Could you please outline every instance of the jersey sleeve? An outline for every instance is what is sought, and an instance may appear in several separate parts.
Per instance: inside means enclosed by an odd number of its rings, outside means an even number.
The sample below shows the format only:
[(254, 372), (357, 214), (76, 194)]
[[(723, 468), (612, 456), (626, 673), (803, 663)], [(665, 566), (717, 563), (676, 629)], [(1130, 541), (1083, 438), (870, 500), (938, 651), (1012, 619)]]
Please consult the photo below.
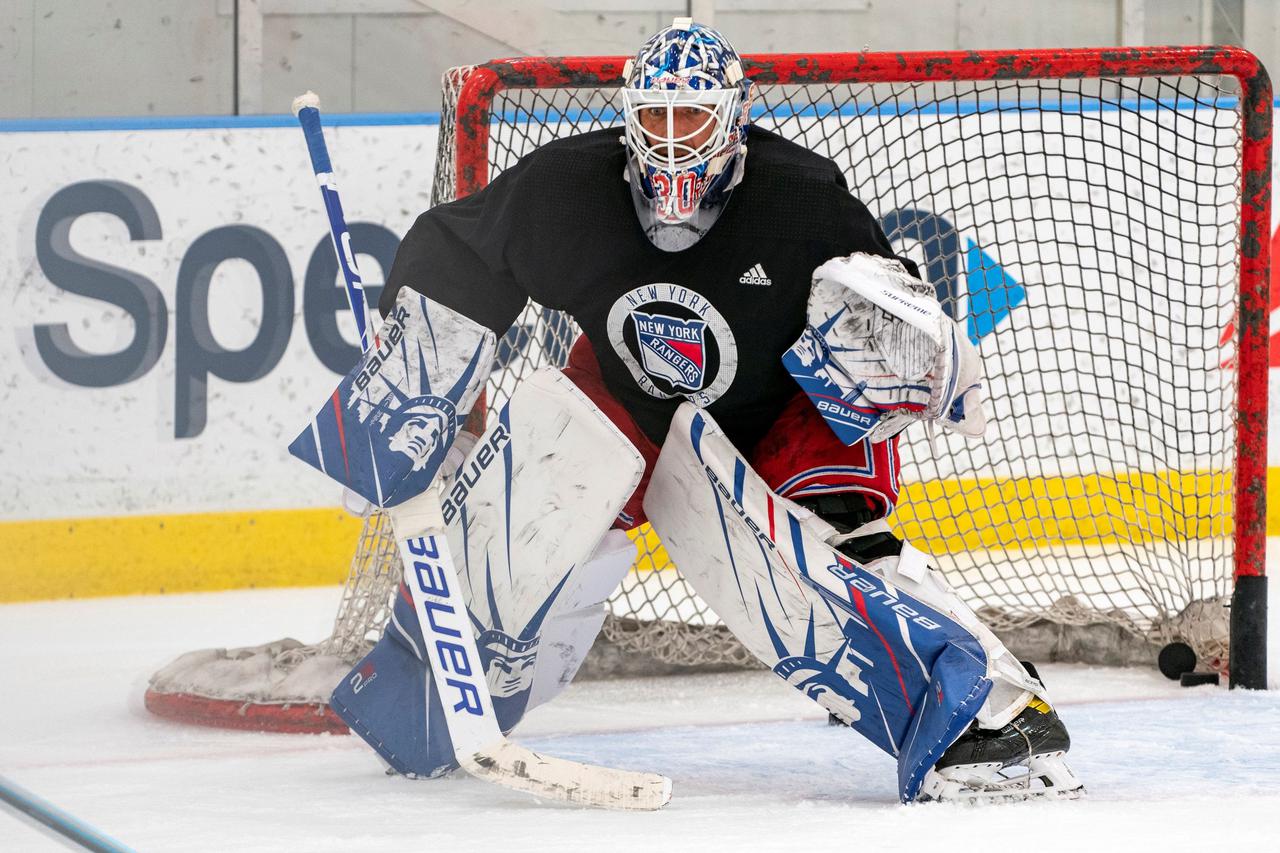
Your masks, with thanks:
[(518, 166), (494, 179), (488, 186), (470, 196), (429, 209), (419, 216), (400, 244), (378, 304), (384, 316), (394, 304), (400, 288), (409, 287), (487, 327), (501, 337), (519, 315), (529, 296), (509, 265), (510, 243), (518, 235), (521, 221), (521, 170)]

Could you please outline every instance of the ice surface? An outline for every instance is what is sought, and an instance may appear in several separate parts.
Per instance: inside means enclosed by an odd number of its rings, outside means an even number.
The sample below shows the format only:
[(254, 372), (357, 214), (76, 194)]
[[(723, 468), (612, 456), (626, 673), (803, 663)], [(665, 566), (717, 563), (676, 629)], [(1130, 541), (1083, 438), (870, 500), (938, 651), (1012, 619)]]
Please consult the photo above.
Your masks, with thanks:
[[(134, 848), (147, 851), (578, 850), (798, 850), (818, 846), (850, 851), (991, 849), (1164, 851), (1273, 850), (1280, 844), (1280, 696), (1211, 688), (1181, 689), (1153, 671), (1050, 665), (1041, 668), (1075, 740), (1071, 761), (1090, 789), (1084, 802), (973, 807), (897, 804), (892, 761), (845, 729), (828, 727), (823, 712), (767, 672), (578, 684), (553, 704), (536, 710), (517, 733), (521, 741), (564, 757), (665, 773), (675, 780), (675, 800), (660, 814), (617, 814), (548, 806), (469, 778), (416, 782), (385, 776), (370, 750), (354, 737), (273, 735), (190, 728), (153, 718), (140, 705), (147, 676), (181, 652), (208, 646), (249, 645), (288, 635), (311, 641), (327, 634), (340, 591), (334, 588), (52, 602), (0, 606), (0, 733), (0, 773)], [(16, 851), (66, 849), (0, 810), (0, 849)]]

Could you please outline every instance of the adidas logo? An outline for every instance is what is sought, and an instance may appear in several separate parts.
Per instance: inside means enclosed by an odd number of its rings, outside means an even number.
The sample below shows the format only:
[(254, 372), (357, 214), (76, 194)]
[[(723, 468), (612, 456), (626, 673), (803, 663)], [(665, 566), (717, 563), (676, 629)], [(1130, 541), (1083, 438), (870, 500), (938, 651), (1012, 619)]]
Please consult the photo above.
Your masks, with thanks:
[(757, 263), (749, 270), (740, 277), (739, 282), (745, 284), (767, 286), (771, 286), (772, 282), (765, 272), (761, 264)]

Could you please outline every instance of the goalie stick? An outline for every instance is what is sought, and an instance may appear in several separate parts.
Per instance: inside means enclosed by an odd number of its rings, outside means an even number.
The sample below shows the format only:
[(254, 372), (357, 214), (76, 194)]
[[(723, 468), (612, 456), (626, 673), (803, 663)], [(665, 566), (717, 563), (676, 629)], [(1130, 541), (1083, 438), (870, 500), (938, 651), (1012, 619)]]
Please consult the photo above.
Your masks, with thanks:
[[(445, 711), (445, 720), (457, 762), (467, 773), (502, 786), (565, 803), (621, 809), (648, 810), (662, 808), (671, 798), (672, 782), (661, 775), (597, 767), (537, 753), (506, 739), (498, 725), (467, 609), (448, 546), (440, 506), (438, 481), (420, 495), (388, 510), (404, 567), (404, 581), (414, 601), (428, 655), (427, 664)], [(293, 110), (303, 128), (314, 169), (322, 188), (334, 243), (364, 352), (370, 348), (367, 311), (322, 131), (318, 97), (309, 91), (294, 100)]]

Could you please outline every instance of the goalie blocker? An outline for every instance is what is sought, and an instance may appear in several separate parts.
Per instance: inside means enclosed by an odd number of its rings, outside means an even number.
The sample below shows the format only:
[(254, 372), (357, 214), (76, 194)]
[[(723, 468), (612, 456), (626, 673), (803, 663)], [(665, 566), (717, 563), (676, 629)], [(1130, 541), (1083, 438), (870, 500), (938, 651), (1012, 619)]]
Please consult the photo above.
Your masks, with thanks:
[(339, 482), (376, 506), (391, 507), (425, 492), (441, 468), (465, 418), (483, 390), (494, 357), (495, 339), (493, 333), (445, 306), (409, 289), (401, 292), (375, 338), (375, 347), (365, 352), (308, 425), (289, 446), (290, 453)]

